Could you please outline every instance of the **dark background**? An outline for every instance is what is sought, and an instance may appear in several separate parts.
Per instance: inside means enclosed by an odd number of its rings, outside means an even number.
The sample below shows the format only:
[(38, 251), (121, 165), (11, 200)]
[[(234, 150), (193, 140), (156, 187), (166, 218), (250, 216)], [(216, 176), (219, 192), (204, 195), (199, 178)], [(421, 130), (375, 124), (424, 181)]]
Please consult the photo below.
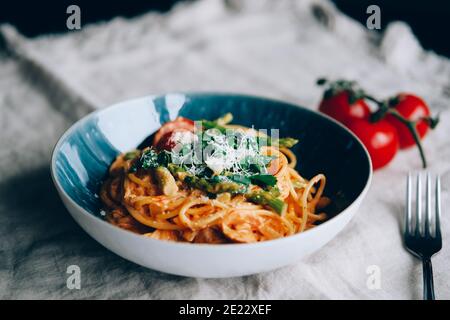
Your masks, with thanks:
[[(71, 4), (78, 4), (81, 9), (81, 23), (85, 24), (98, 21), (106, 21), (116, 16), (131, 17), (152, 10), (163, 12), (168, 11), (177, 2), (194, 0), (149, 0), (145, 1), (133, 0), (122, 1), (116, 0), (105, 1), (67, 0), (42, 1), (8, 0), (2, 0), (0, 7), (0, 23), (8, 22), (14, 25), (24, 34), (31, 37), (41, 34), (59, 32), (67, 32), (66, 25), (66, 8)], [(450, 0), (431, 0), (423, 1), (389, 0), (374, 1), (362, 0), (333, 0), (342, 11), (365, 24), (367, 17), (366, 10), (369, 5), (375, 4), (381, 7), (382, 31), (391, 20), (403, 20), (410, 25), (424, 47), (450, 57), (449, 24), (450, 20)]]

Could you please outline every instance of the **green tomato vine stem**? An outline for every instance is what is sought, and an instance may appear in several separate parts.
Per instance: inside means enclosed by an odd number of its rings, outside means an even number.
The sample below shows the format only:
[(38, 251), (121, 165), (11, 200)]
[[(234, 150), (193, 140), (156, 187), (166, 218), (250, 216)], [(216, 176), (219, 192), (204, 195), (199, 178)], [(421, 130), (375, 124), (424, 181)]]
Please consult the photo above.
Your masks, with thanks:
[(419, 150), (420, 156), (422, 161), (422, 165), (424, 169), (427, 167), (427, 162), (426, 158), (420, 138), (416, 128), (416, 123), (415, 121), (411, 121), (405, 118), (401, 115), (394, 109), (390, 109), (386, 112), (388, 113), (397, 119), (405, 125), (411, 133), (416, 144)]

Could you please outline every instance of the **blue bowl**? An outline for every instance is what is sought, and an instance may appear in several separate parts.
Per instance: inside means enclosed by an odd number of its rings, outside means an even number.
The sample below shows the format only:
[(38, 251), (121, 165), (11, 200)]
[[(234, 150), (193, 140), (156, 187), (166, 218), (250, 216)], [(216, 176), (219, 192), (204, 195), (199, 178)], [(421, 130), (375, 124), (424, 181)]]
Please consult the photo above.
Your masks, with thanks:
[[(298, 158), (297, 169), (303, 177), (309, 178), (319, 173), (325, 174), (327, 178), (325, 194), (334, 200), (331, 212), (332, 218), (315, 228), (302, 234), (314, 233), (329, 224), (329, 232), (335, 234), (340, 231), (332, 227), (331, 223), (356, 202), (361, 200), (369, 185), (372, 173), (370, 158), (366, 150), (359, 140), (341, 124), (322, 114), (291, 104), (264, 98), (230, 94), (211, 94), (193, 93), (191, 94), (172, 94), (145, 97), (121, 103), (90, 114), (73, 125), (61, 138), (55, 147), (52, 159), (52, 175), (56, 186), (64, 202), (74, 217), (86, 231), (103, 244), (118, 254), (138, 263), (163, 271), (179, 274), (201, 276), (223, 276), (247, 274), (266, 270), (277, 266), (254, 271), (250, 266), (246, 272), (226, 272), (185, 273), (165, 267), (148, 263), (137, 257), (138, 253), (127, 253), (125, 247), (117, 248), (118, 239), (110, 239), (112, 235), (97, 235), (98, 229), (107, 228), (107, 232), (119, 232), (113, 237), (137, 237), (148, 243), (158, 241), (133, 234), (110, 225), (103, 221), (100, 214), (99, 187), (106, 175), (108, 168), (113, 160), (118, 154), (137, 147), (144, 139), (156, 131), (162, 124), (179, 116), (183, 116), (192, 119), (214, 119), (228, 112), (232, 113), (234, 117), (233, 123), (267, 129), (280, 129), (280, 137), (288, 136), (297, 138), (300, 142), (292, 149)], [(236, 246), (266, 246), (261, 243), (250, 245), (219, 245), (223, 247)], [(164, 246), (185, 246), (186, 244), (165, 243)], [(204, 245), (187, 244), (193, 247), (204, 247)], [(354, 213), (343, 219), (347, 222)], [(286, 239), (280, 239), (267, 242), (278, 242)], [(300, 235), (296, 235), (287, 238), (294, 238)]]

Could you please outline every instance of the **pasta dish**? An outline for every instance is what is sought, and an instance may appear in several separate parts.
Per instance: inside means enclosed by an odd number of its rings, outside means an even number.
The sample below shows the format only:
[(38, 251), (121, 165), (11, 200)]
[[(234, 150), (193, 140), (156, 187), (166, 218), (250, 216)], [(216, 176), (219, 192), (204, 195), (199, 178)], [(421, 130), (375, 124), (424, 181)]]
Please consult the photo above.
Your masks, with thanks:
[(331, 201), (323, 196), (326, 180), (324, 174), (318, 174), (310, 179), (305, 179), (295, 169), (298, 160), (290, 149), (299, 141), (292, 138), (280, 138), (261, 130), (231, 124), (232, 114), (227, 114), (218, 119), (195, 121), (181, 117), (166, 123), (153, 135), (148, 146), (121, 154), (114, 160), (100, 189), (100, 197), (104, 208), (103, 212), (107, 221), (121, 228), (156, 239), (200, 243), (247, 243), (263, 241), (284, 237), (305, 231), (327, 218), (323, 210)]

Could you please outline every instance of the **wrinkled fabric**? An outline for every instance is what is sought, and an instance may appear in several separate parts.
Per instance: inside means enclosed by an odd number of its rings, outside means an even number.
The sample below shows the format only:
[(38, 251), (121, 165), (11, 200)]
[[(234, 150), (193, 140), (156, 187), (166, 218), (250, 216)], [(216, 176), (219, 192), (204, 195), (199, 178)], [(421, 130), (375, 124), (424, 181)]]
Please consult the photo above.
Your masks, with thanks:
[[(420, 299), (422, 295), (422, 263), (405, 251), (401, 241), (400, 224), (404, 208), (405, 175), (410, 170), (420, 170), (421, 163), (416, 147), (399, 153), (392, 164), (375, 174), (368, 194), (355, 218), (330, 244), (295, 265), (262, 274), (238, 278), (205, 280), (168, 275), (140, 267), (113, 254), (94, 241), (73, 221), (57, 196), (48, 171), (51, 151), (58, 138), (74, 121), (90, 111), (129, 98), (157, 93), (183, 91), (219, 91), (244, 93), (281, 99), (315, 109), (321, 97), (321, 89), (314, 84), (318, 77), (355, 79), (373, 95), (384, 97), (403, 91), (415, 92), (426, 100), (434, 112), (441, 112), (441, 125), (424, 140), (431, 172), (442, 174), (442, 189), (444, 248), (433, 260), (436, 297), (450, 299), (450, 257), (448, 242), (450, 220), (448, 213), (450, 173), (450, 61), (422, 48), (408, 26), (402, 23), (392, 23), (383, 34), (369, 30), (344, 15), (328, 2), (319, 0), (239, 1), (204, 0), (180, 5), (165, 14), (150, 13), (131, 19), (118, 18), (106, 23), (85, 26), (79, 31), (27, 39), (10, 25), (0, 27), (0, 299), (70, 299), (74, 298), (127, 299)], [(70, 290), (66, 284), (69, 265), (78, 265), (81, 271), (81, 289)], [(373, 288), (370, 276), (374, 269), (380, 272), (380, 288)]]

